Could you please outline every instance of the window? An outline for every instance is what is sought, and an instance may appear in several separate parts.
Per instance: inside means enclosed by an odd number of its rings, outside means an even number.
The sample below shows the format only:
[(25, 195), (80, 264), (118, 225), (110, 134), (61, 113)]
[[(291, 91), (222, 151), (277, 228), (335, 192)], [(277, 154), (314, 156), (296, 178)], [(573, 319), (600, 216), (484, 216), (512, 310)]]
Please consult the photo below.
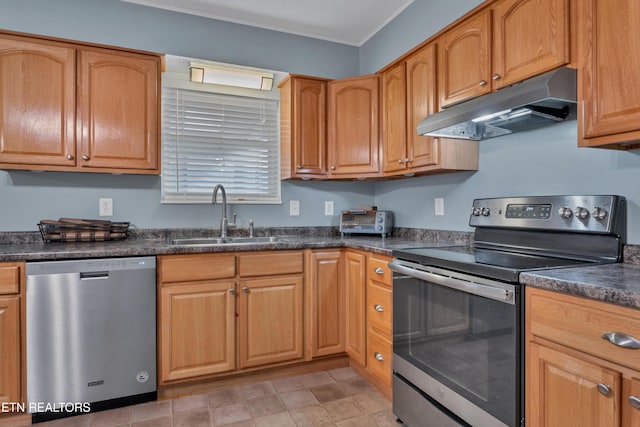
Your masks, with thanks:
[(211, 203), (213, 187), (217, 184), (224, 185), (228, 201), (232, 203), (280, 203), (279, 148), (279, 100), (193, 90), (180, 87), (164, 87), (162, 95), (162, 203)]

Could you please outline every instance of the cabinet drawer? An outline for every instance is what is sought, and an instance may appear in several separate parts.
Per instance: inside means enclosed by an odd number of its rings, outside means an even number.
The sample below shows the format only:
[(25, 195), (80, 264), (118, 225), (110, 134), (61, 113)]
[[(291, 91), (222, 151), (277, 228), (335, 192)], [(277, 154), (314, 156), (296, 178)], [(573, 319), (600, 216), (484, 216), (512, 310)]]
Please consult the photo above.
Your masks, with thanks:
[(14, 294), (20, 292), (20, 264), (0, 264), (0, 294)]
[(392, 293), (391, 289), (370, 280), (367, 290), (367, 318), (369, 327), (375, 329), (390, 339), (392, 330)]
[(625, 348), (612, 344), (601, 337), (604, 333), (611, 332), (624, 333), (632, 336), (640, 340), (640, 311), (576, 297), (568, 296), (552, 292), (527, 288), (527, 312), (530, 317), (529, 330), (531, 334), (556, 342), (563, 345), (616, 363), (636, 370), (640, 370), (640, 349), (633, 349)]
[(193, 281), (222, 279), (223, 278), (233, 278), (235, 275), (235, 255), (219, 254), (189, 254), (185, 255), (177, 255), (163, 256), (158, 258), (158, 263), (159, 281), (163, 283)]
[(392, 343), (382, 336), (374, 332), (370, 331), (368, 335), (367, 354), (367, 370), (382, 381), (386, 385), (391, 385), (392, 362)]
[(381, 256), (369, 256), (367, 264), (367, 278), (370, 280), (374, 280), (391, 286), (392, 282), (392, 273), (388, 265), (392, 258)]
[(269, 252), (260, 252), (243, 254), (239, 256), (239, 274), (241, 277), (264, 276), (289, 274), (302, 273), (304, 264), (302, 251), (271, 251)]

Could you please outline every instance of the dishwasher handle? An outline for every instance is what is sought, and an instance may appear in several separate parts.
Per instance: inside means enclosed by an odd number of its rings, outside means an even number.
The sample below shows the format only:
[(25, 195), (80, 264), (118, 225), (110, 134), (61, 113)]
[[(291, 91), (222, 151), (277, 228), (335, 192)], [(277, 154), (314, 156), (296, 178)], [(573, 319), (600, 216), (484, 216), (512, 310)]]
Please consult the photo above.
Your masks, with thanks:
[(81, 280), (89, 280), (104, 279), (108, 279), (109, 277), (109, 271), (97, 271), (95, 272), (80, 272), (79, 275)]

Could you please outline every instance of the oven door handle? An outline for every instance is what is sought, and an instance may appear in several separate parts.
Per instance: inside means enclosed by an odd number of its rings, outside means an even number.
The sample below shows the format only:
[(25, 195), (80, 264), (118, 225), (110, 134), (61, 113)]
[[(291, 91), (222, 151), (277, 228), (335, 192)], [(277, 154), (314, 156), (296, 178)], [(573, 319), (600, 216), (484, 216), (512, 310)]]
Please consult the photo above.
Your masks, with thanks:
[(514, 297), (514, 292), (500, 287), (477, 283), (466, 280), (463, 280), (413, 268), (402, 264), (392, 260), (388, 265), (395, 272), (439, 285), (471, 294), (510, 304), (515, 304)]

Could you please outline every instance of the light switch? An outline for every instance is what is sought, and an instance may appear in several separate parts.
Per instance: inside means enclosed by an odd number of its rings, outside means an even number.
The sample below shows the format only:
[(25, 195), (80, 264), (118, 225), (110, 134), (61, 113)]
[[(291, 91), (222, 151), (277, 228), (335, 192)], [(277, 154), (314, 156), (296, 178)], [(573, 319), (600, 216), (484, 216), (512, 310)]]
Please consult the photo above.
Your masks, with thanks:
[(290, 216), (299, 216), (300, 214), (300, 202), (297, 200), (291, 200), (290, 203)]

